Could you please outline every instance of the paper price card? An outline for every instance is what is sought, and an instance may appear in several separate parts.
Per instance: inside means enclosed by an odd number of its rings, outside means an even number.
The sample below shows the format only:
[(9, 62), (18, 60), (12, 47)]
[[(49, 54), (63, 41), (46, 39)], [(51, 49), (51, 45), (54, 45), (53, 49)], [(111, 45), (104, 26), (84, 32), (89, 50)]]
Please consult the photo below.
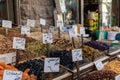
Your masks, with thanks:
[(28, 26), (22, 26), (21, 29), (21, 34), (30, 34), (30, 27)]
[(27, 26), (31, 27), (35, 27), (35, 20), (27, 19)]
[(85, 34), (85, 29), (86, 28), (82, 27), (80, 29), (80, 34), (86, 35)]
[(1, 80), (22, 80), (22, 72), (21, 71), (17, 71), (5, 70), (3, 75), (3, 79)]
[(61, 20), (57, 20), (57, 27), (61, 27), (63, 25), (63, 21)]
[(41, 18), (40, 20), (40, 24), (44, 26), (46, 25), (46, 20)]
[(44, 72), (59, 72), (60, 60), (60, 58), (45, 58), (45, 62), (44, 65), (45, 63), (44, 68)]
[(75, 37), (77, 37), (77, 26), (75, 25), (74, 24), (70, 30), (69, 28), (69, 32), (70, 38)]
[(4, 20), (2, 20), (2, 27), (7, 28), (12, 28), (12, 21)]
[(13, 40), (13, 48), (16, 49), (24, 50), (25, 48), (25, 42), (26, 42), (25, 38), (14, 37)]
[(76, 49), (72, 50), (72, 59), (74, 62), (77, 61), (83, 60), (82, 55), (82, 49)]
[(103, 66), (104, 67), (101, 60), (98, 60), (94, 62), (97, 69), (98, 70), (102, 70)]
[(120, 80), (120, 75), (119, 75), (115, 77), (115, 80)]
[(44, 44), (48, 43), (52, 43), (53, 41), (52, 37), (52, 33), (44, 33), (43, 36), (43, 42)]

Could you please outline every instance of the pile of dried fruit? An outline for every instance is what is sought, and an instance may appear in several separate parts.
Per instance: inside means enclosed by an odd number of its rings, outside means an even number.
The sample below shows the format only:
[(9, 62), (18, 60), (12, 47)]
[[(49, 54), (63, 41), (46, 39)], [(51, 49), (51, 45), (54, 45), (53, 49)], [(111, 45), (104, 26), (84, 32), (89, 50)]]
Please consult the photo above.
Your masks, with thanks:
[(89, 46), (95, 49), (97, 49), (101, 51), (103, 51), (108, 50), (110, 46), (107, 44), (102, 42), (96, 41), (88, 41), (90, 42), (86, 42), (85, 45)]
[(37, 42), (28, 43), (26, 46), (27, 50), (28, 50), (39, 55), (39, 56), (44, 55), (47, 53), (46, 45), (40, 42), (41, 41), (35, 41)]
[(116, 61), (112, 61), (110, 62), (106, 65), (105, 65), (103, 70), (110, 70), (118, 74), (120, 74), (120, 61), (114, 60)]
[[(16, 71), (20, 71), (18, 69), (12, 66), (10, 66), (4, 63), (5, 62), (0, 62), (0, 80), (2, 80), (4, 72), (4, 70), (9, 70)], [(29, 71), (29, 69), (26, 69), (22, 74), (22, 80), (36, 80), (35, 77), (36, 76), (31, 75), (30, 77), (28, 73)]]
[(13, 37), (17, 37), (24, 38), (26, 39), (26, 43), (28, 43), (36, 41), (36, 40), (30, 37), (25, 36), (19, 33), (14, 33), (12, 32), (8, 34), (7, 38), (8, 38), (13, 41)]
[[(12, 46), (13, 46), (13, 42), (12, 37), (8, 38), (3, 35), (0, 35), (0, 54), (3, 54), (15, 52), (15, 51)], [(38, 55), (34, 53), (27, 50), (23, 50), (25, 51), (20, 51), (20, 60), (25, 60), (31, 58), (33, 58), (37, 56)], [(27, 38), (27, 41), (29, 41), (29, 43), (35, 41), (37, 41), (31, 38)]]
[(57, 47), (59, 47), (60, 50), (67, 50), (65, 49), (69, 50), (72, 50), (72, 44), (69, 40), (63, 39), (54, 39), (53, 43), (51, 44)]
[(59, 51), (51, 51), (50, 53), (50, 57), (59, 57), (60, 59), (60, 64), (67, 67), (71, 69), (73, 69), (75, 65), (73, 61), (72, 60), (72, 55), (71, 51), (63, 50)]
[(109, 70), (104, 70), (106, 71), (96, 71), (86, 75), (81, 78), (80, 80), (115, 80), (115, 76), (118, 75), (116, 73)]
[(23, 50), (18, 52), (20, 53), (19, 56), (19, 60), (22, 61), (27, 60), (38, 57), (38, 55), (37, 54), (27, 50)]
[[(20, 28), (10, 28), (12, 29), (8, 29), (8, 34), (11, 33), (21, 33), (21, 32)], [(0, 29), (0, 35), (6, 35), (6, 29), (2, 27)]]
[(88, 46), (83, 46), (82, 49), (83, 58), (88, 59), (90, 61), (95, 59), (95, 58), (100, 56), (102, 54), (97, 50)]
[(0, 54), (11, 53), (9, 52), (14, 52), (14, 50), (12, 48), (12, 41), (8, 39), (4, 36), (2, 35), (0, 35)]
[[(30, 60), (23, 63), (21, 63), (15, 67), (24, 72), (25, 70), (26, 72), (26, 68), (27, 69), (31, 70), (29, 72), (30, 75), (33, 74), (38, 77), (37, 78), (36, 80), (42, 80), (42, 77), (41, 79), (43, 72), (44, 62), (40, 60), (34, 59), (35, 60)], [(31, 79), (30, 78), (30, 80), (31, 80)]]

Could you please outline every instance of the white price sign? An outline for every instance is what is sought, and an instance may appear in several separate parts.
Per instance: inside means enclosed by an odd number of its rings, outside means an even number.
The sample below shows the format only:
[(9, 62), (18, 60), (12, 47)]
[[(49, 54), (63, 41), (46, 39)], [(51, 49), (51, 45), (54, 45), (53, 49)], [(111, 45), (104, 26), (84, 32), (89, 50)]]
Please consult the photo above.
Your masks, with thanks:
[(13, 40), (13, 48), (16, 49), (24, 50), (25, 48), (25, 42), (26, 42), (25, 38), (14, 37)]
[(3, 79), (1, 80), (22, 80), (22, 72), (21, 71), (17, 71), (5, 70), (3, 75)]
[(77, 37), (77, 26), (75, 25), (74, 24), (70, 30), (69, 28), (69, 32), (70, 38), (75, 37)]
[(77, 61), (83, 60), (82, 55), (82, 49), (76, 49), (72, 50), (72, 59), (74, 62)]
[(102, 70), (104, 66), (105, 65), (103, 65), (101, 60), (98, 60), (94, 62), (97, 69), (98, 70)]
[(120, 75), (119, 75), (115, 77), (115, 80), (120, 80)]
[(59, 72), (60, 60), (60, 58), (45, 58), (45, 62), (44, 65), (45, 63), (44, 68), (44, 72)]
[(31, 27), (35, 27), (35, 20), (27, 19), (27, 26)]
[(2, 27), (7, 28), (12, 28), (12, 21), (4, 20), (2, 20)]
[(30, 27), (28, 26), (22, 26), (21, 29), (21, 34), (30, 34)]
[(86, 35), (85, 34), (85, 29), (86, 28), (82, 27), (80, 29), (80, 34)]
[(57, 20), (57, 27), (61, 27), (63, 25), (63, 21), (61, 20)]
[(48, 43), (52, 43), (53, 41), (52, 37), (52, 33), (44, 33), (43, 36), (43, 42), (44, 44)]
[(44, 26), (46, 25), (46, 20), (41, 18), (40, 20), (40, 24)]

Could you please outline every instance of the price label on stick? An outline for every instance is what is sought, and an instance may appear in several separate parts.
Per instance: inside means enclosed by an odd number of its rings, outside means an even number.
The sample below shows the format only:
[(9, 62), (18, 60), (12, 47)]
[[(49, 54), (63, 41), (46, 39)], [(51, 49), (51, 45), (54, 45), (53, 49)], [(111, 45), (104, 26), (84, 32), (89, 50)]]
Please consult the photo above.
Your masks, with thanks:
[(86, 28), (82, 27), (80, 29), (80, 34), (86, 35), (85, 34), (85, 29)]
[(98, 70), (102, 70), (104, 66), (105, 65), (103, 65), (101, 60), (98, 60), (94, 62), (97, 69)]
[(72, 25), (74, 26), (70, 29), (69, 28), (69, 32), (70, 38), (75, 37), (77, 37), (77, 29), (76, 25)]
[(45, 58), (45, 62), (44, 65), (45, 63), (44, 68), (44, 72), (59, 72), (60, 60), (60, 58)]
[(115, 77), (115, 80), (120, 80), (120, 75), (119, 75)]
[(21, 34), (30, 34), (30, 27), (28, 26), (22, 26), (21, 29)]
[(25, 38), (14, 37), (13, 40), (13, 48), (16, 49), (24, 50), (25, 48), (25, 42), (26, 42)]
[(2, 27), (7, 28), (12, 28), (12, 21), (4, 20), (2, 20)]
[(63, 24), (62, 20), (57, 20), (57, 27), (61, 27)]
[(40, 24), (44, 26), (46, 25), (46, 20), (41, 18), (40, 20)]
[(34, 27), (35, 27), (35, 20), (27, 19), (27, 26)]
[(22, 80), (22, 72), (20, 71), (14, 71), (8, 70), (4, 70), (3, 79), (1, 80)]
[(76, 49), (72, 50), (72, 59), (74, 62), (77, 61), (83, 60), (82, 55), (82, 49)]
[(43, 42), (44, 44), (48, 43), (52, 43), (53, 41), (52, 37), (52, 33), (44, 33), (43, 36)]

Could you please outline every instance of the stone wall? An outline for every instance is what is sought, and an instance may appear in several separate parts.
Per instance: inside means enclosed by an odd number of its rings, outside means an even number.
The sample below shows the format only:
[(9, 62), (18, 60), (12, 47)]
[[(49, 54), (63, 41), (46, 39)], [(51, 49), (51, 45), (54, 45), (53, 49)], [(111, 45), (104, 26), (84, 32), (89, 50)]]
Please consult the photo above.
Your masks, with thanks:
[(39, 25), (39, 19), (42, 18), (46, 19), (47, 21), (47, 25), (53, 25), (53, 18), (54, 20), (53, 11), (54, 11), (53, 0), (20, 0), (20, 16), (21, 14), (20, 19), (20, 24), (26, 24), (27, 19), (33, 19), (37, 21), (36, 26), (37, 28)]

